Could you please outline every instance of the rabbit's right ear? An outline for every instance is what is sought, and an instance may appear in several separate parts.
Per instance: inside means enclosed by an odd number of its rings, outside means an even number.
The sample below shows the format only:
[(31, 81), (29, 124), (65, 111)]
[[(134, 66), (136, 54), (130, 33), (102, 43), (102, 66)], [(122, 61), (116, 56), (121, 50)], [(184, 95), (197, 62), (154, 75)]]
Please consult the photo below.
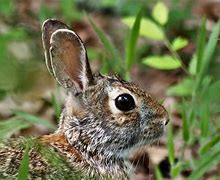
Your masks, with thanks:
[(85, 90), (87, 86), (93, 84), (93, 78), (88, 60), (86, 50), (81, 39), (76, 33), (72, 31), (64, 24), (56, 20), (47, 20), (42, 27), (42, 36), (45, 53), (46, 63), (48, 68), (51, 73), (61, 85), (65, 88), (70, 88), (76, 91), (76, 92), (80, 92)]

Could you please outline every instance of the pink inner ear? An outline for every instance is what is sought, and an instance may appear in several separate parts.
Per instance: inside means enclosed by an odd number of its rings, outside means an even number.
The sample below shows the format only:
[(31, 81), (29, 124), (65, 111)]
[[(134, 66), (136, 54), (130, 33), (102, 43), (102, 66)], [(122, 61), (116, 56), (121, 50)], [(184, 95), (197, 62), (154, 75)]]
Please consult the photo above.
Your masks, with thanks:
[(82, 60), (80, 59), (85, 57), (80, 57), (82, 49), (81, 48), (79, 42), (71, 40), (71, 39), (67, 37), (62, 39), (61, 42), (63, 45), (63, 46), (60, 50), (62, 51), (63, 48), (63, 53), (59, 54), (63, 57), (60, 58), (63, 62), (65, 66), (65, 71), (70, 78), (74, 81), (76, 81), (80, 88), (83, 89), (83, 84), (81, 79), (80, 76), (81, 75), (83, 70), (82, 67), (83, 66), (81, 61)]
[(55, 31), (52, 35), (50, 43), (52, 48), (52, 62), (53, 66), (56, 66), (56, 70), (53, 71), (56, 75), (57, 79), (61, 84), (65, 86), (66, 82), (70, 80), (75, 84), (76, 88), (81, 91), (84, 89), (88, 82), (87, 71), (87, 66), (86, 51), (81, 41), (75, 33), (69, 30), (62, 29), (58, 29), (60, 30)]

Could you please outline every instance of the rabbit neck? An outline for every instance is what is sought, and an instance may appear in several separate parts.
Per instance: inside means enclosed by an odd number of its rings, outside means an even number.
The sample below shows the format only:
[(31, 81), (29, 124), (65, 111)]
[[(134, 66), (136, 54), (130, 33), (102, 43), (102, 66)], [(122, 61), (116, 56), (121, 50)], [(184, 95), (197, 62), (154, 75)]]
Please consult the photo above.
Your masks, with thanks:
[[(118, 175), (122, 176), (122, 177), (126, 176), (127, 169), (131, 170), (130, 165), (128, 169), (129, 163), (125, 163), (123, 158), (121, 158), (119, 150), (108, 146), (109, 140), (105, 133), (106, 128), (101, 126), (100, 121), (94, 120), (94, 117), (87, 117), (87, 119), (83, 119), (79, 120), (74, 116), (68, 116), (64, 113), (61, 118), (62, 126), (63, 127), (58, 129), (57, 133), (63, 133), (65, 137), (67, 142), (71, 145), (73, 149), (77, 150), (77, 152), (80, 152), (82, 159), (81, 161), (87, 168), (88, 166), (91, 172), (95, 171), (99, 174), (110, 174), (111, 176)], [(74, 155), (73, 160), (74, 162)]]
[(46, 135), (41, 138), (42, 142), (51, 146), (54, 148), (64, 156), (67, 157), (68, 162), (73, 166), (73, 168), (81, 170), (83, 169), (87, 174), (92, 176), (97, 175), (104, 178), (109, 177), (119, 178), (128, 179), (127, 174), (127, 169), (131, 170), (130, 166), (128, 169), (128, 164), (124, 163), (123, 159), (112, 159), (102, 155), (98, 154), (92, 154), (91, 152), (87, 152), (86, 150), (81, 148), (77, 145), (75, 144), (74, 146), (69, 144), (64, 134), (60, 133), (54, 133), (56, 134)]

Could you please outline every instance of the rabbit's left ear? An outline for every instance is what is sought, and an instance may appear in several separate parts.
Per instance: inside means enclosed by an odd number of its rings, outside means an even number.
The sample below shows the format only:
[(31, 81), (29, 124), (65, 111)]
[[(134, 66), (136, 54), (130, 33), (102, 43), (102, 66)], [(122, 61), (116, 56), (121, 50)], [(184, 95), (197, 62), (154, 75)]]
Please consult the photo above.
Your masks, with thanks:
[(65, 88), (69, 88), (75, 90), (73, 91), (79, 92), (83, 91), (91, 84), (93, 84), (93, 78), (87, 56), (86, 50), (81, 39), (76, 33), (72, 31), (64, 24), (58, 21), (54, 20), (49, 20), (44, 23), (42, 28), (44, 49), (45, 49), (45, 57), (49, 64), (48, 68), (49, 70), (60, 84)]

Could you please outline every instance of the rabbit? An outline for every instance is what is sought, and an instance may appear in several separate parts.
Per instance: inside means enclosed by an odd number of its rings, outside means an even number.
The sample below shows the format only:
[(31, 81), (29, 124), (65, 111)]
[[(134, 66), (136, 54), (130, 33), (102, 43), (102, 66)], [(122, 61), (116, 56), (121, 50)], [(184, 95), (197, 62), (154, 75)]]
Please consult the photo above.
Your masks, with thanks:
[[(45, 55), (46, 65), (50, 73), (57, 81), (62, 86), (67, 90), (67, 95), (65, 103), (56, 132), (29, 140), (30, 142), (29, 159), (29, 179), (82, 179), (105, 179), (109, 178), (118, 179), (133, 179), (134, 169), (131, 162), (128, 161), (128, 155), (135, 150), (156, 141), (162, 136), (165, 126), (168, 122), (168, 114), (164, 107), (157, 102), (153, 97), (133, 83), (127, 82), (115, 75), (110, 76), (97, 73), (93, 74), (90, 67), (87, 56), (86, 49), (80, 37), (65, 24), (57, 20), (49, 19), (44, 22), (42, 26), (42, 38)], [(9, 177), (13, 178), (17, 176), (20, 163), (23, 156), (25, 147), (24, 145), (27, 140), (20, 138), (3, 143), (0, 147), (0, 177), (6, 178)], [(51, 164), (51, 159), (58, 159), (56, 165)]]

